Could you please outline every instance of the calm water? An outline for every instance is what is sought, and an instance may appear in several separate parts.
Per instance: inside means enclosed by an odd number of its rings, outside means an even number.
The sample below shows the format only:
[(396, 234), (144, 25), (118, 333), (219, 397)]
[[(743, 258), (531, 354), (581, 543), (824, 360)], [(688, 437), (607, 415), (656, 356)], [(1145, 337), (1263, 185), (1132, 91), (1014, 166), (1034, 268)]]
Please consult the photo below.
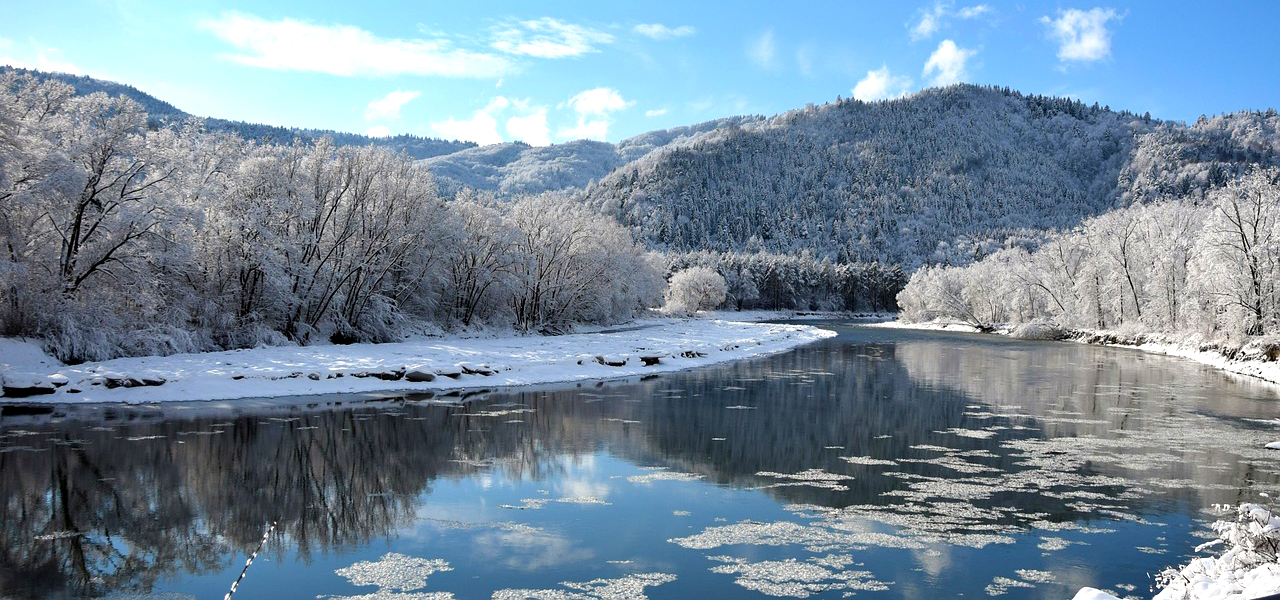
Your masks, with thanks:
[(23, 414), (9, 406), (0, 420), (0, 596), (222, 597), (271, 523), (277, 523), (235, 598), (443, 597), (589, 598), (600, 597), (945, 597), (1064, 598), (1085, 584), (1149, 597), (1150, 574), (1189, 556), (1214, 517), (1206, 508), (1280, 493), (1280, 456), (1260, 447), (1280, 437), (1276, 389), (1175, 359), (1062, 343), (1022, 342), (983, 336), (864, 329), (832, 323), (840, 336), (783, 355), (639, 381), (454, 396), (361, 399), (335, 396), (285, 408), (230, 404), (129, 408), (60, 407), (52, 414)]

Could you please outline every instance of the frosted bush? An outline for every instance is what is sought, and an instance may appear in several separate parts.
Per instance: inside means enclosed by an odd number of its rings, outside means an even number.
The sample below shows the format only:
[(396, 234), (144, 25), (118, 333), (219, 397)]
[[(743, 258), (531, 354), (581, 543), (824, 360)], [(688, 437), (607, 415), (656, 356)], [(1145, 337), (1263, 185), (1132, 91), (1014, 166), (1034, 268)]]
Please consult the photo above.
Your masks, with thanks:
[(691, 267), (675, 273), (671, 276), (665, 298), (665, 312), (676, 315), (691, 315), (699, 310), (709, 310), (719, 307), (725, 300), (727, 293), (727, 285), (723, 276), (711, 269), (704, 267)]
[(1169, 568), (1156, 576), (1157, 584), (1164, 589), (1154, 597), (1158, 600), (1185, 600), (1231, 596), (1245, 598), (1255, 598), (1280, 592), (1280, 565), (1277, 560), (1280, 549), (1280, 518), (1263, 506), (1246, 503), (1237, 507), (1235, 521), (1223, 520), (1212, 525), (1219, 539), (1201, 545), (1198, 550), (1224, 543), (1230, 547), (1220, 556), (1195, 559), (1179, 569)]

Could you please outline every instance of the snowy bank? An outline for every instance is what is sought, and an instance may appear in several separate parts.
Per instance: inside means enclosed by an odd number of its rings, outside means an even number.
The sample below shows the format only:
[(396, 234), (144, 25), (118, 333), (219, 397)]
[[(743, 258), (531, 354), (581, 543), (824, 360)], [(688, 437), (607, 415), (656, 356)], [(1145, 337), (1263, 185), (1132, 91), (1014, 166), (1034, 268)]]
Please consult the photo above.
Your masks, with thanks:
[(0, 370), (7, 401), (51, 403), (147, 403), (171, 401), (218, 400), (355, 392), (418, 391), (608, 379), (674, 371), (784, 351), (805, 343), (836, 335), (812, 326), (737, 322), (718, 319), (692, 319), (679, 321), (663, 321), (610, 331), (549, 337), (519, 336), (490, 339), (428, 339), (398, 343), (277, 347), (159, 357), (124, 358), (67, 367), (44, 355), (36, 344), (6, 339), (0, 346)]
[[(1280, 592), (1280, 566), (1277, 552), (1280, 547), (1280, 517), (1276, 517), (1269, 509), (1256, 504), (1245, 503), (1235, 508), (1236, 516), (1234, 521), (1219, 521), (1212, 526), (1218, 536), (1217, 540), (1201, 545), (1198, 550), (1225, 542), (1228, 548), (1219, 556), (1193, 559), (1184, 567), (1167, 569), (1155, 578), (1163, 588), (1152, 600), (1217, 600), (1230, 598), (1251, 599), (1267, 597)], [(1074, 596), (1073, 600), (1119, 600), (1117, 596), (1109, 592), (1085, 587)]]
[[(1274, 383), (1280, 384), (1280, 361), (1273, 356), (1275, 352), (1266, 343), (1259, 341), (1235, 348), (1220, 345), (1161, 338), (1155, 335), (1131, 335), (1107, 331), (1071, 330), (1054, 330), (1062, 333), (1053, 335), (1034, 335), (1027, 331), (1028, 325), (1016, 328), (996, 328), (992, 333), (1025, 339), (1054, 339), (1114, 347), (1135, 349), (1147, 352), (1184, 358), (1229, 372), (1257, 378)], [(971, 324), (937, 321), (933, 322), (907, 323), (901, 321), (867, 324), (873, 327), (982, 333), (986, 333)]]

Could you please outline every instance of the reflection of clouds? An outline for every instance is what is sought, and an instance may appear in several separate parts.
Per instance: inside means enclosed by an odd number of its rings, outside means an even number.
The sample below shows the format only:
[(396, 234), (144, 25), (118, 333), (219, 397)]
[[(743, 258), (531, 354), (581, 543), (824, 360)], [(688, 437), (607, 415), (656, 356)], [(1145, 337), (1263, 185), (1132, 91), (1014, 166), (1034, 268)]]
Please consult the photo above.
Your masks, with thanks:
[(585, 473), (593, 473), (597, 471), (596, 458), (595, 454), (583, 453), (581, 454), (562, 454), (555, 459), (561, 468), (567, 471), (577, 471)]
[(607, 499), (611, 492), (611, 488), (606, 482), (577, 479), (566, 479), (556, 483), (557, 490), (564, 496), (569, 497), (589, 497), (602, 499)]
[(477, 535), (472, 540), (478, 558), (486, 562), (495, 562), (500, 563), (512, 569), (523, 571), (534, 571), (566, 564), (591, 560), (596, 556), (593, 550), (573, 547), (573, 543), (563, 536), (543, 531), (529, 530), (487, 532)]
[(936, 578), (943, 572), (951, 567), (953, 547), (945, 544), (936, 544), (922, 550), (912, 550), (913, 557), (929, 576)]

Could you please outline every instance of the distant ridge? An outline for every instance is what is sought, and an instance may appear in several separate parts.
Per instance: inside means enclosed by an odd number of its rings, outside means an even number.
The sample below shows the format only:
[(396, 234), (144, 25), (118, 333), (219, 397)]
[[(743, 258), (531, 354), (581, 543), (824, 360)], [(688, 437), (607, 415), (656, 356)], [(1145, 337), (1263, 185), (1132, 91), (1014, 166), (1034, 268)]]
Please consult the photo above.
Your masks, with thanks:
[[(372, 137), (359, 134), (327, 130), (292, 128), (209, 117), (205, 117), (205, 127), (211, 131), (231, 131), (245, 138), (287, 144), (300, 140), (311, 141), (327, 135), (339, 145), (371, 145), (405, 151), (412, 157), (422, 159), (442, 155), (478, 146), (472, 142), (421, 137), (405, 134), (388, 137)], [(78, 96), (101, 92), (111, 96), (123, 96), (140, 103), (147, 112), (154, 128), (181, 122), (194, 116), (169, 103), (129, 85), (85, 76), (50, 72), (0, 65), (0, 73), (13, 72), (31, 75), (42, 81), (55, 80), (74, 86)]]

